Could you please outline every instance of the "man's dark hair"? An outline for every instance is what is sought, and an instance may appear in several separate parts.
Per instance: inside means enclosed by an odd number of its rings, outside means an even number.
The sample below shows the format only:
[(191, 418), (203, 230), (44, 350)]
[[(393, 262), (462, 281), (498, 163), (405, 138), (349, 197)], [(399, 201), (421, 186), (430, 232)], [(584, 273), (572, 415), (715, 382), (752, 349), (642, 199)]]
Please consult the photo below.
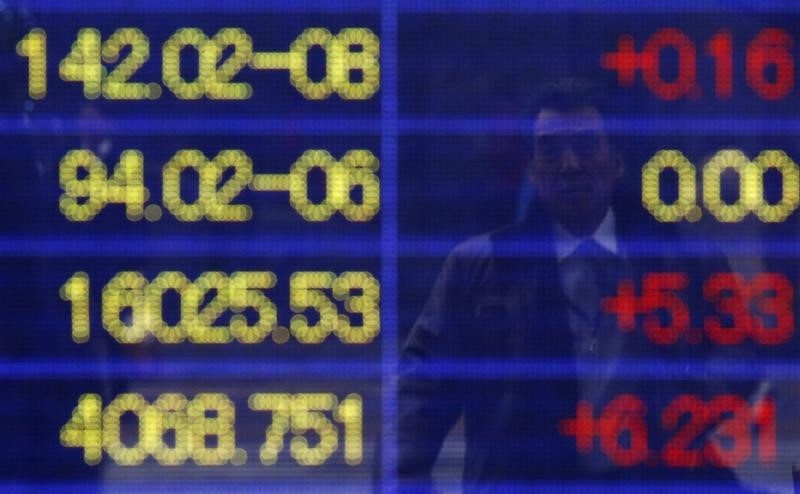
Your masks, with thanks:
[(585, 79), (573, 78), (564, 78), (543, 84), (534, 98), (530, 109), (532, 117), (536, 117), (542, 109), (549, 109), (561, 112), (569, 112), (588, 107), (596, 108), (601, 114), (606, 114), (605, 92), (597, 85)]
[[(610, 91), (587, 79), (572, 77), (564, 77), (543, 84), (534, 96), (530, 108), (530, 115), (535, 120), (542, 109), (554, 110), (559, 112), (567, 113), (585, 108), (595, 108), (605, 118), (608, 113), (608, 100)], [(625, 140), (622, 136), (612, 134), (607, 136), (613, 149), (624, 154), (627, 147)], [(526, 145), (526, 151), (533, 152), (531, 141), (528, 149)]]

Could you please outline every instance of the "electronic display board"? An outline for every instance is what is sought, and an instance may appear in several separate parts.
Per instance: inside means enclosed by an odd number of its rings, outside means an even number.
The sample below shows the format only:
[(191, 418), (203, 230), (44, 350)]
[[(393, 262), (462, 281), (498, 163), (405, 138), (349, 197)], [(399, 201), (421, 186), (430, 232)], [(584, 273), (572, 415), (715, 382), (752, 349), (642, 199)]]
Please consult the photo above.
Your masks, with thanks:
[(800, 463), (800, 338), (796, 329), (800, 272), (800, 119), (800, 7), (791, 1), (438, 1), (396, 0), (168, 2), (16, 0), (0, 2), (0, 141), (3, 151), (0, 246), (3, 404), (0, 490), (12, 492), (610, 492), (794, 492), (793, 466)]

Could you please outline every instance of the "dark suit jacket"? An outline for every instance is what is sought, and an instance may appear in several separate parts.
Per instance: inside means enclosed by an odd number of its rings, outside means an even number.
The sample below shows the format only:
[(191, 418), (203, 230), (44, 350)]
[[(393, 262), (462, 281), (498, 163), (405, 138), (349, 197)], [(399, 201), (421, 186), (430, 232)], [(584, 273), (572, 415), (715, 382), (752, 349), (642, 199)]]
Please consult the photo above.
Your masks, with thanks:
[[(567, 302), (561, 287), (552, 234), (552, 225), (541, 207), (534, 205), (526, 222), (484, 235), (462, 244), (449, 255), (427, 303), (402, 349), (399, 414), (399, 475), (402, 482), (426, 487), (443, 440), (460, 415), (464, 416), (466, 453), (463, 478), (465, 492), (484, 492), (511, 485), (527, 485), (542, 481), (615, 481), (624, 479), (731, 478), (718, 469), (665, 470), (653, 465), (611, 469), (600, 473), (586, 468), (576, 449), (575, 438), (559, 433), (559, 420), (573, 417), (580, 392), (572, 333), (569, 328)], [(651, 448), (660, 451), (663, 439), (658, 422), (662, 408), (679, 393), (704, 393), (697, 366), (686, 366), (684, 374), (668, 380), (638, 379), (635, 373), (620, 373), (608, 393), (636, 393), (647, 402)], [(673, 255), (628, 258), (626, 273), (638, 285), (644, 272), (683, 271), (694, 277), (704, 277), (703, 272), (725, 270), (724, 264), (705, 256), (689, 260), (677, 249)], [(624, 335), (623, 358), (653, 363), (685, 361), (702, 363), (703, 345), (654, 345), (638, 330)], [(631, 220), (617, 208), (617, 239), (623, 251), (633, 245), (669, 235)]]

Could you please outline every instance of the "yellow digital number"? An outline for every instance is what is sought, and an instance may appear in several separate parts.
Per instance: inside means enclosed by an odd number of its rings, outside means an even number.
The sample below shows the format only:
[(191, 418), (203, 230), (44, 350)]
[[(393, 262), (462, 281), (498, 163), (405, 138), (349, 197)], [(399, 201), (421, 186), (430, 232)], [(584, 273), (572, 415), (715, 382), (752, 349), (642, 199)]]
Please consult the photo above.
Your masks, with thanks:
[[(162, 168), (162, 200), (165, 208), (179, 221), (196, 222), (204, 219), (221, 222), (243, 222), (252, 219), (252, 206), (232, 203), (247, 186), (256, 191), (275, 190), (289, 191), (289, 203), (306, 221), (319, 222), (328, 220), (338, 211), (350, 222), (370, 221), (380, 211), (380, 181), (377, 174), (381, 162), (369, 151), (361, 149), (350, 150), (337, 162), (327, 150), (307, 150), (290, 168), (288, 174), (254, 174), (252, 160), (241, 149), (221, 150), (211, 161), (198, 149), (184, 149), (176, 152)], [(127, 218), (136, 222), (146, 216), (151, 222), (160, 217), (160, 208), (155, 205), (144, 206), (151, 194), (144, 184), (144, 156), (138, 149), (127, 149), (122, 152), (112, 175), (108, 176), (106, 165), (90, 150), (71, 150), (62, 159), (59, 166), (59, 179), (62, 191), (58, 204), (63, 215), (71, 221), (91, 221), (107, 204), (124, 204)], [(309, 196), (308, 176), (316, 168), (326, 175), (326, 196), (317, 204)], [(192, 202), (185, 202), (180, 179), (189, 169), (198, 175), (197, 198)], [(353, 190), (360, 191), (361, 200), (353, 200)], [(150, 215), (153, 207), (159, 210), (158, 218)]]
[[(696, 204), (696, 189), (695, 168), (680, 151), (672, 150), (660, 151), (649, 160), (642, 171), (642, 203), (658, 221), (665, 222), (676, 222), (685, 218), (695, 222), (701, 215), (700, 211)], [(675, 203), (668, 205), (661, 200), (660, 183), (661, 173), (666, 169), (674, 169), (678, 176), (678, 197)]]
[[(235, 408), (233, 402), (225, 395), (221, 393), (200, 393), (188, 404), (187, 414), (191, 430), (190, 439), (190, 445), (193, 461), (199, 465), (220, 465), (228, 463), (234, 457), (235, 447), (235, 433), (234, 429), (235, 417)], [(216, 437), (215, 446), (207, 446), (206, 441), (208, 437)], [(212, 410), (215, 416), (211, 417), (206, 414)]]
[(177, 293), (181, 299), (185, 298), (192, 284), (190, 280), (181, 272), (162, 272), (146, 286), (144, 294), (145, 298), (146, 318), (149, 332), (154, 333), (159, 342), (169, 344), (181, 343), (187, 338), (187, 329), (185, 324), (186, 316), (183, 303), (181, 305), (181, 319), (174, 325), (169, 325), (164, 321), (162, 308), (163, 297), (166, 292), (171, 290)]
[[(179, 150), (163, 168), (163, 204), (180, 221), (196, 222), (204, 218), (214, 221), (248, 221), (252, 216), (252, 209), (249, 205), (229, 204), (246, 186), (252, 179), (252, 163), (246, 154), (238, 150), (222, 150), (211, 162), (200, 150)], [(181, 191), (181, 174), (187, 169), (193, 169), (199, 176), (198, 199), (192, 203), (183, 202)], [(217, 187), (226, 169), (234, 168), (234, 173), (218, 191)]]
[[(200, 53), (200, 78), (203, 83), (206, 95), (211, 99), (240, 100), (249, 99), (252, 94), (252, 88), (250, 84), (241, 82), (237, 83), (230, 82), (248, 63), (252, 57), (252, 39), (244, 30), (237, 28), (223, 28), (207, 42), (203, 44)], [(223, 51), (231, 45), (234, 49), (233, 53), (217, 68), (217, 64), (221, 60)]]
[[(290, 305), (292, 310), (297, 313), (290, 319), (290, 330), (298, 341), (308, 344), (315, 344), (323, 342), (331, 332), (335, 330), (338, 320), (338, 314), (336, 306), (325, 294), (321, 289), (330, 289), (336, 277), (333, 272), (295, 272), (290, 279)], [(314, 324), (310, 324), (304, 312), (312, 308), (317, 314), (318, 321)]]
[[(205, 215), (207, 198), (216, 192), (216, 172), (210, 164), (206, 156), (198, 150), (180, 150), (164, 165), (162, 174), (163, 182), (162, 198), (164, 206), (177, 218), (182, 221), (192, 222), (201, 220)], [(193, 169), (199, 175), (199, 188), (198, 199), (193, 203), (184, 203), (181, 192), (181, 174), (187, 169)]]
[[(90, 221), (109, 203), (126, 204), (126, 215), (129, 220), (136, 221), (142, 218), (145, 202), (149, 196), (149, 191), (143, 186), (143, 155), (135, 150), (126, 150), (121, 153), (119, 162), (112, 176), (108, 178), (106, 166), (90, 150), (74, 150), (67, 153), (59, 165), (59, 182), (64, 193), (60, 196), (59, 207), (64, 216), (71, 221)], [(78, 178), (78, 170), (85, 170), (86, 178)]]
[[(338, 400), (333, 394), (325, 393), (304, 393), (294, 395), (292, 400), (291, 429), (294, 436), (290, 443), (290, 454), (300, 465), (309, 466), (320, 466), (338, 449), (338, 431), (331, 421), (321, 412), (333, 410)], [(317, 445), (311, 446), (304, 434), (311, 429), (318, 437)]]
[[(338, 209), (350, 221), (367, 221), (376, 215), (380, 206), (380, 182), (375, 173), (379, 167), (379, 162), (373, 154), (365, 150), (351, 150), (338, 163), (326, 150), (307, 150), (289, 169), (289, 186), (290, 204), (305, 220), (313, 222), (327, 221)], [(318, 168), (326, 174), (326, 197), (318, 204), (314, 204), (308, 196), (308, 173), (315, 168)], [(354, 186), (362, 187), (362, 204), (355, 204), (349, 196)]]
[[(748, 201), (749, 192), (753, 190), (753, 186), (748, 159), (740, 150), (722, 150), (714, 155), (710, 162), (703, 168), (703, 198), (705, 206), (714, 217), (723, 222), (739, 222), (748, 214), (750, 201)], [(738, 176), (739, 186), (738, 200), (732, 204), (724, 203), (721, 196), (721, 177), (723, 172), (728, 169), (734, 170)]]
[[(251, 410), (270, 412), (271, 416), (271, 424), (266, 428), (265, 441), (260, 448), (260, 461), (266, 465), (273, 465), (277, 463), (280, 453), (284, 449), (286, 434), (292, 433), (289, 450), (292, 457), (298, 464), (306, 466), (318, 466), (324, 464), (339, 447), (339, 430), (323, 412), (333, 411), (333, 419), (345, 426), (345, 460), (350, 465), (357, 465), (362, 461), (363, 455), (362, 435), (363, 419), (363, 408), (361, 398), (358, 394), (350, 394), (339, 404), (335, 395), (328, 393), (301, 393), (297, 394), (275, 393), (255, 393), (247, 400)], [(307, 431), (313, 431), (317, 438), (316, 444), (312, 446), (306, 436)]]
[(88, 99), (97, 99), (101, 94), (102, 81), (105, 75), (105, 70), (101, 63), (101, 39), (100, 32), (93, 28), (85, 28), (80, 30), (69, 54), (59, 63), (59, 74), (62, 80), (72, 82), (83, 82), (83, 94)]
[[(230, 202), (239, 195), (251, 181), (253, 177), (253, 164), (249, 157), (241, 150), (221, 150), (210, 163), (209, 177), (213, 176), (214, 189), (212, 194), (207, 194), (203, 201), (207, 218), (212, 221), (224, 221), (235, 222), (248, 221), (252, 216), (252, 209), (249, 205), (235, 204)], [(221, 181), (225, 170), (234, 169), (233, 174), (217, 191), (216, 187)]]
[[(380, 88), (379, 39), (367, 28), (344, 28), (335, 37), (325, 28), (308, 28), (289, 46), (289, 64), (290, 80), (293, 86), (307, 99), (316, 100), (327, 99), (335, 90), (343, 99), (358, 100), (368, 99)], [(317, 83), (308, 76), (308, 53), (315, 45), (326, 51), (326, 75)], [(353, 71), (360, 72), (361, 81), (356, 82), (351, 81)], [(352, 47), (360, 47), (360, 51), (353, 51)]]
[(87, 273), (83, 272), (77, 272), (60, 288), (60, 295), (63, 300), (71, 302), (71, 318), (72, 338), (75, 343), (84, 343), (89, 340), (90, 334), (89, 291), (89, 278)]
[[(159, 464), (167, 466), (183, 465), (190, 455), (190, 430), (188, 426), (187, 407), (189, 402), (184, 395), (176, 393), (167, 393), (161, 395), (145, 413), (146, 448)], [(173, 430), (174, 446), (170, 447), (164, 441), (164, 434)]]
[[(133, 393), (126, 393), (118, 396), (106, 407), (102, 414), (103, 440), (103, 447), (106, 452), (117, 464), (129, 466), (141, 464), (148, 454), (147, 450), (144, 446), (147, 433), (146, 424), (144, 417), (149, 405), (141, 395)], [(129, 412), (136, 416), (138, 423), (138, 436), (136, 442), (131, 446), (126, 445), (121, 439), (121, 416)]]
[[(181, 51), (188, 46), (195, 48), (198, 53), (202, 53), (203, 47), (209, 40), (202, 30), (195, 28), (182, 28), (177, 31), (162, 45), (162, 76), (163, 82), (172, 92), (176, 96), (181, 99), (193, 100), (202, 98), (205, 93), (205, 86), (199, 73), (194, 81), (188, 82), (182, 77), (181, 62)], [(205, 71), (209, 71), (208, 66), (204, 69), (200, 68)]]
[(130, 46), (130, 51), (128, 55), (114, 70), (109, 73), (102, 86), (103, 96), (108, 99), (141, 100), (146, 99), (158, 99), (161, 94), (161, 87), (154, 83), (133, 83), (128, 81), (137, 70), (149, 59), (150, 51), (149, 39), (138, 28), (122, 28), (115, 31), (103, 45), (101, 54), (104, 62), (115, 63), (124, 47)]
[(363, 404), (361, 396), (357, 394), (349, 394), (340, 404), (336, 409), (333, 418), (344, 425), (344, 457), (347, 464), (352, 466), (360, 464), (363, 460)]
[[(107, 174), (105, 165), (89, 150), (75, 150), (68, 152), (59, 164), (59, 183), (64, 192), (60, 197), (59, 206), (62, 213), (71, 221), (89, 221), (106, 205), (106, 184)], [(78, 178), (78, 171), (83, 169), (86, 173), (85, 178)]]
[[(127, 344), (142, 342), (148, 333), (148, 322), (146, 318), (145, 289), (148, 281), (139, 272), (120, 272), (103, 288), (102, 299), (102, 321), (105, 328), (118, 342)], [(121, 316), (122, 311), (130, 308), (130, 317), (128, 321), (124, 321)]]
[[(345, 184), (340, 180), (331, 179), (329, 172), (336, 162), (332, 156), (326, 150), (308, 150), (290, 167), (289, 178), (289, 196), (292, 207), (297, 211), (308, 221), (318, 222), (327, 220), (336, 212), (337, 208), (332, 202), (332, 198), (343, 196), (346, 192)], [(308, 173), (315, 168), (319, 168), (327, 175), (326, 196), (319, 205), (312, 203), (308, 194)]]
[[(328, 393), (304, 393), (291, 395), (280, 393), (257, 393), (250, 396), (249, 405), (252, 410), (271, 412), (272, 421), (266, 430), (266, 439), (261, 448), (260, 460), (268, 466), (276, 463), (285, 443), (285, 437), (291, 429), (293, 437), (290, 443), (290, 454), (300, 465), (315, 466), (323, 464), (338, 448), (338, 430), (321, 412), (333, 410), (337, 403), (336, 397)], [(316, 446), (310, 446), (304, 433), (309, 430), (313, 430), (319, 438)]]
[(35, 28), (25, 35), (22, 40), (17, 43), (16, 50), (18, 55), (24, 57), (28, 58), (28, 94), (33, 99), (42, 99), (46, 96), (47, 90), (47, 39), (45, 31), (39, 28)]
[[(356, 222), (362, 222), (370, 220), (380, 211), (380, 182), (376, 174), (380, 165), (379, 161), (369, 150), (349, 150), (340, 161), (340, 167), (335, 168), (338, 173), (345, 175), (344, 183), (329, 192), (332, 196), (335, 192), (339, 192), (342, 196), (336, 196), (337, 206), (348, 220)], [(362, 203), (358, 204), (351, 199), (350, 194), (354, 186), (361, 187)]]
[(231, 309), (236, 312), (241, 312), (248, 308), (255, 310), (258, 314), (258, 321), (253, 325), (248, 325), (245, 316), (237, 314), (232, 317), (230, 323), (231, 334), (241, 343), (252, 344), (261, 342), (274, 328), (277, 324), (277, 311), (275, 305), (261, 291), (274, 287), (277, 279), (272, 272), (234, 272), (230, 278), (230, 299)]
[(327, 51), (327, 46), (333, 38), (330, 32), (323, 28), (308, 28), (290, 45), (289, 54), (289, 70), (291, 83), (306, 99), (319, 100), (328, 98), (333, 90), (331, 83), (327, 75), (319, 82), (312, 81), (308, 75), (308, 53), (312, 47), (319, 46)]
[[(248, 82), (231, 82), (248, 65), (257, 69), (288, 69), (291, 84), (308, 100), (326, 100), (334, 91), (344, 100), (363, 100), (371, 98), (380, 88), (380, 39), (368, 28), (344, 28), (335, 35), (326, 29), (317, 27), (306, 29), (291, 43), (288, 52), (253, 53), (253, 42), (247, 31), (234, 27), (221, 28), (211, 39), (200, 28), (188, 27), (176, 30), (162, 45), (162, 82), (179, 99), (194, 100), (206, 97), (217, 100), (245, 100), (252, 96), (253, 88)], [(150, 43), (148, 37), (137, 27), (118, 28), (104, 43), (99, 30), (85, 27), (79, 31), (69, 53), (59, 64), (59, 75), (63, 81), (83, 83), (83, 95), (90, 100), (102, 97), (115, 100), (158, 99), (163, 91), (158, 83), (129, 82), (130, 78), (150, 59)], [(32, 99), (43, 99), (47, 92), (47, 38), (44, 30), (37, 28), (27, 33), (17, 45), (17, 54), (28, 59), (28, 92)], [(312, 80), (308, 72), (309, 51), (317, 46), (326, 52), (325, 74), (319, 82)], [(187, 47), (195, 48), (198, 59), (198, 76), (192, 81), (184, 79), (180, 56)], [(109, 74), (101, 62), (115, 63), (126, 47), (131, 47), (128, 55)], [(223, 61), (223, 55), (230, 46), (234, 51)]]
[[(371, 342), (380, 331), (380, 312), (378, 307), (380, 288), (376, 279), (368, 272), (346, 272), (338, 277), (332, 272), (295, 272), (290, 279), (290, 306), (298, 315), (293, 316), (290, 322), (291, 333), (301, 342), (313, 344), (322, 343), (332, 331), (345, 344), (363, 344)], [(333, 289), (334, 299), (345, 302), (345, 310), (352, 314), (361, 314), (362, 325), (353, 326), (347, 316), (338, 313), (336, 305), (324, 294), (323, 289)], [(310, 324), (304, 312), (312, 308), (317, 314), (317, 324)], [(352, 295), (351, 290), (361, 290), (362, 294), (356, 296)]]
[[(264, 291), (274, 287), (278, 281), (273, 272), (234, 272), (230, 276), (220, 272), (205, 272), (192, 282), (181, 272), (168, 271), (160, 273), (150, 283), (141, 273), (126, 271), (115, 275), (102, 289), (102, 325), (116, 341), (125, 344), (142, 343), (151, 333), (161, 344), (180, 344), (188, 338), (190, 342), (204, 344), (225, 344), (234, 340), (243, 344), (261, 343), (278, 325), (277, 308)], [(345, 272), (338, 276), (331, 272), (301, 271), (291, 275), (289, 285), (289, 302), (294, 315), (289, 322), (290, 331), (302, 344), (322, 343), (330, 333), (335, 333), (342, 342), (348, 344), (367, 344), (380, 333), (380, 283), (367, 271)], [(89, 339), (89, 276), (78, 271), (61, 288), (61, 297), (72, 303), (72, 326), (73, 340), (81, 344)], [(172, 290), (180, 298), (180, 319), (172, 325), (164, 321), (163, 296)], [(234, 313), (228, 326), (216, 326), (216, 322), (228, 309)], [(257, 314), (256, 321), (251, 324), (242, 312), (249, 310)], [(316, 313), (316, 322), (310, 323), (307, 313), (310, 309)], [(335, 300), (343, 304), (346, 314), (339, 314)], [(348, 315), (358, 315), (361, 322), (354, 324)], [(333, 299), (326, 295), (325, 290), (332, 290)], [(215, 295), (206, 300), (211, 291)]]
[[(380, 286), (377, 280), (368, 272), (345, 272), (336, 278), (332, 285), (334, 297), (340, 301), (344, 301), (346, 311), (351, 314), (361, 314), (362, 325), (351, 325), (350, 319), (345, 315), (338, 315), (334, 332), (342, 342), (350, 344), (363, 344), (371, 342), (380, 332), (380, 312), (379, 308)], [(361, 290), (361, 295), (353, 295), (352, 290)]]
[[(230, 328), (226, 326), (215, 326), (214, 323), (230, 308), (229, 281), (227, 274), (220, 272), (204, 272), (194, 282), (182, 299), (182, 311), (189, 339), (192, 343), (209, 344), (218, 344), (229, 343), (232, 339)], [(216, 294), (205, 305), (201, 310), (200, 307), (207, 294), (212, 291)]]
[[(751, 162), (740, 150), (728, 149), (717, 152), (703, 168), (702, 182), (703, 186), (703, 201), (706, 208), (719, 221), (728, 223), (741, 221), (752, 211), (762, 222), (782, 222), (800, 206), (800, 169), (782, 150), (765, 150)], [(655, 154), (642, 170), (642, 203), (658, 221), (673, 222), (682, 220), (697, 221), (702, 214), (696, 204), (696, 180), (694, 167), (678, 150), (663, 150)], [(678, 174), (678, 199), (671, 205), (664, 204), (660, 196), (660, 174), (666, 168), (673, 168)], [(764, 176), (770, 168), (780, 172), (782, 185), (780, 200), (774, 204), (768, 203), (764, 195)], [(733, 170), (738, 176), (738, 199), (731, 205), (722, 200), (723, 174), (726, 170)]]
[(63, 447), (79, 447), (84, 449), (84, 461), (90, 465), (95, 465), (101, 462), (103, 444), (102, 421), (102, 400), (98, 394), (84, 394), (79, 398), (77, 407), (73, 410), (71, 418), (60, 430), (60, 441)]
[[(761, 221), (768, 222), (782, 222), (795, 211), (800, 203), (800, 174), (797, 164), (782, 151), (776, 150), (766, 150), (759, 154), (752, 163), (755, 168), (752, 182), (751, 203), (750, 207)], [(780, 201), (775, 205), (768, 204), (764, 196), (763, 186), (764, 174), (770, 169), (775, 169), (781, 174), (782, 182), (782, 192)]]
[(136, 221), (140, 220), (143, 216), (145, 202), (149, 197), (149, 190), (144, 187), (143, 180), (144, 159), (142, 153), (137, 150), (125, 150), (120, 155), (120, 160), (112, 175), (106, 183), (106, 203), (118, 203), (126, 205), (126, 216), (129, 220)]
[(271, 422), (265, 433), (265, 441), (260, 449), (260, 461), (266, 465), (274, 465), (277, 461), (280, 453), (283, 449), (285, 441), (284, 439), (290, 428), (291, 410), (291, 395), (283, 393), (257, 393), (250, 396), (248, 400), (249, 408), (256, 411), (270, 411), (272, 416)]
[[(331, 80), (331, 86), (341, 98), (352, 100), (363, 100), (368, 99), (378, 91), (380, 85), (379, 44), (378, 37), (367, 28), (345, 28), (329, 41), (327, 64), (327, 71)], [(351, 71), (358, 71), (361, 75), (361, 82), (351, 82)], [(350, 49), (356, 46), (360, 47), (360, 51), (354, 51)]]
[[(151, 404), (141, 394), (124, 393), (117, 396), (104, 408), (101, 397), (96, 394), (82, 394), (68, 422), (60, 429), (61, 446), (83, 448), (85, 463), (93, 465), (100, 463), (104, 450), (117, 465), (133, 466), (142, 464), (150, 455), (162, 466), (180, 466), (190, 459), (197, 465), (206, 466), (243, 463), (247, 456), (245, 450), (236, 448), (236, 405), (224, 393), (199, 393), (190, 401), (181, 393), (163, 393)], [(363, 459), (363, 403), (359, 394), (350, 394), (340, 402), (333, 393), (254, 393), (248, 398), (249, 409), (271, 413), (271, 423), (266, 429), (265, 440), (260, 449), (261, 463), (274, 466), (284, 448), (287, 434), (292, 433), (288, 451), (297, 464), (305, 466), (318, 466), (323, 464), (339, 449), (340, 441), (339, 427), (334, 423), (342, 424), (344, 431), (344, 460), (349, 465), (359, 465)], [(137, 420), (135, 441), (123, 436), (123, 416), (132, 415)], [(167, 444), (166, 435), (172, 432), (172, 446)]]

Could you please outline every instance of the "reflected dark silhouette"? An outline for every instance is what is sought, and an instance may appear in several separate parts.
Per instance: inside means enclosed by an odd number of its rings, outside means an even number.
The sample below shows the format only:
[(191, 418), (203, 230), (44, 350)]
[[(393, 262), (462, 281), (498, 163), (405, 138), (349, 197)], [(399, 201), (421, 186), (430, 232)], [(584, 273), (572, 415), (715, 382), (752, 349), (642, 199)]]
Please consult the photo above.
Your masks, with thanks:
[[(430, 476), (444, 439), (457, 420), (463, 419), (465, 449), (463, 492), (488, 492), (535, 489), (540, 483), (588, 482), (586, 489), (610, 489), (615, 483), (646, 482), (703, 482), (737, 488), (735, 478), (723, 461), (705, 460), (692, 463), (681, 456), (709, 440), (714, 428), (709, 419), (676, 457), (670, 448), (679, 424), (665, 425), (661, 412), (680, 407), (680, 397), (691, 394), (699, 403), (719, 387), (708, 385), (696, 368), (672, 366), (682, 361), (702, 365), (709, 346), (681, 341), (661, 346), (619, 321), (611, 303), (623, 280), (635, 280), (636, 287), (649, 273), (668, 273), (663, 277), (682, 283), (681, 273), (704, 279), (707, 273), (728, 272), (727, 264), (715, 255), (697, 259), (681, 255), (677, 247), (674, 255), (648, 254), (649, 244), (667, 239), (679, 243), (677, 231), (640, 215), (641, 208), (618, 187), (624, 172), (623, 162), (604, 126), (603, 93), (585, 81), (568, 79), (544, 86), (534, 108), (534, 149), (530, 176), (537, 192), (524, 221), (464, 242), (448, 256), (426, 305), (402, 348), (399, 415), (399, 475), (403, 488), (416, 492), (435, 488)], [(697, 311), (702, 296), (689, 294), (660, 305), (650, 319), (652, 328), (667, 328), (683, 315), (673, 311), (677, 305)], [(741, 382), (724, 388), (747, 398), (751, 383)], [(673, 369), (672, 374), (646, 371), (647, 366)], [(706, 413), (703, 404), (680, 419)]]

